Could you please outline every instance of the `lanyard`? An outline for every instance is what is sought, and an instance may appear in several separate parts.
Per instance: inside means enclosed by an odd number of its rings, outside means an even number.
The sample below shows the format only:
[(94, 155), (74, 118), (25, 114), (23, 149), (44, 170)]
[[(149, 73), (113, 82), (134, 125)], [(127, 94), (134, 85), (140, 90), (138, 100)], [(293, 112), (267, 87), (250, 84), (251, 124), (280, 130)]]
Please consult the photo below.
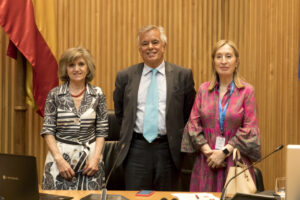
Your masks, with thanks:
[(226, 113), (229, 101), (232, 94), (235, 86), (234, 83), (235, 82), (232, 82), (230, 92), (229, 97), (223, 110), (222, 109), (222, 105), (221, 101), (222, 101), (220, 97), (219, 100), (219, 119), (220, 129), (223, 136), (224, 121), (225, 119), (225, 113)]

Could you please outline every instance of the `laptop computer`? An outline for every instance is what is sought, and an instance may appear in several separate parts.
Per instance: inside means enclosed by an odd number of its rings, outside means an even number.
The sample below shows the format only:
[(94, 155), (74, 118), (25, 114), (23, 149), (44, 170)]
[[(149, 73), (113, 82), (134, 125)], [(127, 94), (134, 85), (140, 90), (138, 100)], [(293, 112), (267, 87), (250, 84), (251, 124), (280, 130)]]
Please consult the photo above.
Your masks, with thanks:
[(71, 197), (48, 194), (39, 194), (38, 184), (38, 180), (36, 162), (36, 158), (32, 156), (17, 155), (11, 154), (0, 154), (0, 200), (50, 200), (54, 199), (59, 200), (57, 199), (63, 200), (74, 199)]
[(286, 200), (300, 200), (300, 158), (299, 160), (300, 154), (300, 145), (287, 145), (287, 149), (286, 174), (287, 179), (286, 186)]

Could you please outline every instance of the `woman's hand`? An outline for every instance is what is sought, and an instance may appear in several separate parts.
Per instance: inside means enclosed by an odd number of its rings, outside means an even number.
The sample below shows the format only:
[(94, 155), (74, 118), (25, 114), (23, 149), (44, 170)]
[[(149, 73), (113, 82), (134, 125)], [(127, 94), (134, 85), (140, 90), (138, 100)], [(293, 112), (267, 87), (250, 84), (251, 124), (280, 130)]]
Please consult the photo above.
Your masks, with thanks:
[(209, 167), (215, 169), (213, 168), (218, 168), (225, 167), (226, 165), (224, 161), (226, 157), (224, 153), (223, 154), (222, 150), (212, 150), (212, 151), (211, 155), (207, 158), (207, 162)]
[(96, 139), (95, 150), (91, 158), (92, 159), (88, 159), (82, 173), (83, 175), (92, 176), (99, 170), (98, 165), (98, 164), (101, 159), (101, 154), (104, 144), (104, 138), (102, 137), (97, 137)]
[(54, 135), (48, 134), (47, 134), (43, 136), (53, 157), (55, 161), (60, 174), (64, 179), (68, 179), (69, 180), (75, 176), (75, 174), (69, 163), (64, 159), (59, 149), (58, 148)]
[(63, 178), (68, 180), (72, 179), (75, 175), (74, 171), (71, 167), (70, 164), (64, 159), (62, 158), (58, 160), (57, 159), (56, 163), (60, 174)]
[(88, 159), (82, 173), (83, 175), (92, 176), (99, 170), (98, 167), (99, 159), (95, 158), (93, 158), (89, 160)]
[(201, 148), (201, 151), (205, 156), (207, 159), (213, 152), (209, 145), (208, 144), (204, 144)]

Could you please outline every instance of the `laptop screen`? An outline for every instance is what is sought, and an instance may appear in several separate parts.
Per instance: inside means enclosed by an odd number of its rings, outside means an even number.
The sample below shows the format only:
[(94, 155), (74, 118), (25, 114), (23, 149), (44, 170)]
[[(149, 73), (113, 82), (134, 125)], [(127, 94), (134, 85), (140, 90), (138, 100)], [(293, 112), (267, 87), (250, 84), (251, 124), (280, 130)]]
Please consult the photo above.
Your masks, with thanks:
[(0, 154), (0, 195), (6, 199), (12, 199), (16, 200), (20, 199), (27, 200), (39, 200), (38, 187), (37, 170), (36, 165), (36, 161), (35, 157), (31, 156), (18, 155), (6, 154)]
[(287, 181), (286, 186), (286, 194), (287, 200), (299, 200), (300, 198), (300, 158), (300, 145), (287, 145), (287, 153), (286, 172)]

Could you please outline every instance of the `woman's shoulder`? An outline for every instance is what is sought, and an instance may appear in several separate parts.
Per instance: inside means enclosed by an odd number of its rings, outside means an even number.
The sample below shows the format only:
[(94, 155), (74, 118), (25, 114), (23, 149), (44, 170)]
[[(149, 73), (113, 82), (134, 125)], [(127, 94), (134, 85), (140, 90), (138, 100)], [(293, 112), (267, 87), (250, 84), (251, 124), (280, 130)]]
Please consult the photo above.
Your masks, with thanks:
[(49, 94), (56, 95), (63, 93), (65, 93), (65, 91), (67, 88), (67, 87), (66, 83), (64, 83), (60, 85), (53, 88), (49, 91)]
[(198, 95), (202, 95), (207, 94), (207, 96), (209, 92), (209, 88), (208, 90), (210, 83), (211, 82), (204, 82), (201, 84), (200, 85), (197, 92)]
[(243, 81), (241, 81), (241, 82), (243, 86), (242, 88), (239, 88), (245, 91), (246, 92), (254, 92), (254, 88), (250, 83)]
[(205, 82), (201, 84), (200, 85), (199, 90), (208, 90), (210, 83), (208, 80), (207, 82)]
[(102, 89), (98, 86), (94, 86), (90, 84), (87, 84), (87, 88), (90, 93), (99, 94), (97, 95), (102, 95), (103, 93)]

